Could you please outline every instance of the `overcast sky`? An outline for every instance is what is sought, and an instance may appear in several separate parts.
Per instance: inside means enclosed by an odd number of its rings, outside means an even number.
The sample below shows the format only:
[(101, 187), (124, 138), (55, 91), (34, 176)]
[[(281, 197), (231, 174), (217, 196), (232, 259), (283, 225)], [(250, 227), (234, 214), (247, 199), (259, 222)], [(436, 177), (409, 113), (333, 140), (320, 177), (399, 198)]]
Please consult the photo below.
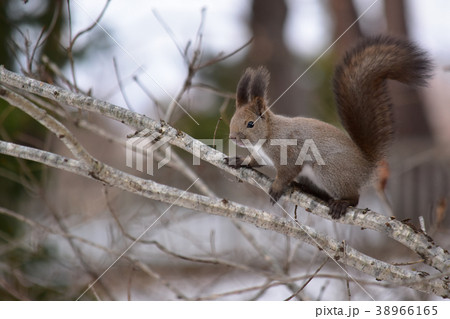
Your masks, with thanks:
[[(155, 17), (153, 10), (157, 12), (171, 28), (179, 45), (184, 47), (189, 40), (194, 40), (203, 7), (207, 9), (204, 32), (204, 45), (209, 53), (229, 52), (246, 42), (251, 36), (245, 22), (250, 12), (251, 1), (233, 0), (222, 1), (212, 0), (154, 0), (131, 0), (129, 1), (112, 1), (100, 25), (110, 34), (108, 49), (103, 51), (101, 56), (95, 56), (90, 60), (79, 66), (78, 77), (83, 89), (94, 87), (94, 95), (101, 98), (107, 98), (116, 104), (124, 105), (123, 99), (117, 89), (114, 72), (112, 58), (116, 57), (122, 77), (127, 77), (142, 67), (140, 78), (157, 97), (175, 96), (181, 86), (185, 72), (183, 61), (173, 41)], [(288, 0), (289, 12), (285, 36), (288, 44), (295, 53), (308, 56), (312, 59), (321, 54), (332, 41), (332, 22), (327, 14), (326, 2), (314, 0)], [(409, 10), (411, 37), (443, 64), (449, 64), (447, 53), (450, 49), (449, 24), (450, 2), (445, 0), (424, 1), (420, 0), (406, 0)], [(105, 1), (71, 0), (74, 30), (83, 28), (91, 23), (97, 17)], [(132, 81), (128, 81), (127, 92), (133, 104), (139, 108), (146, 104), (148, 100), (143, 93)], [(379, 0), (362, 19), (369, 23), (378, 17), (377, 13), (384, 8)], [(360, 0), (355, 3), (360, 13), (370, 6), (375, 0)]]

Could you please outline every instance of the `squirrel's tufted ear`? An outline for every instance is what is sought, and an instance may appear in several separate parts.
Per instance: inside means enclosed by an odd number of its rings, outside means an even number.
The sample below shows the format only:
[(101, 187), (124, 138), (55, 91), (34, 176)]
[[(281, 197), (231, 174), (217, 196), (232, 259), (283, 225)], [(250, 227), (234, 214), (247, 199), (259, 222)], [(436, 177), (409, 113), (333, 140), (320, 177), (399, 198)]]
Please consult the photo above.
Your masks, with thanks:
[(253, 75), (253, 71), (251, 68), (247, 68), (243, 75), (241, 77), (237, 86), (236, 99), (236, 107), (239, 107), (246, 104), (250, 101), (249, 86)]
[(269, 82), (270, 78), (270, 74), (268, 70), (263, 66), (259, 66), (254, 72), (250, 87), (251, 99), (260, 98), (264, 100), (266, 100), (267, 87), (268, 87)]
[(262, 114), (266, 108), (267, 98), (267, 89), (269, 82), (270, 78), (270, 74), (268, 70), (264, 66), (260, 66), (254, 72), (250, 86), (250, 93), (251, 99), (255, 101), (258, 114)]

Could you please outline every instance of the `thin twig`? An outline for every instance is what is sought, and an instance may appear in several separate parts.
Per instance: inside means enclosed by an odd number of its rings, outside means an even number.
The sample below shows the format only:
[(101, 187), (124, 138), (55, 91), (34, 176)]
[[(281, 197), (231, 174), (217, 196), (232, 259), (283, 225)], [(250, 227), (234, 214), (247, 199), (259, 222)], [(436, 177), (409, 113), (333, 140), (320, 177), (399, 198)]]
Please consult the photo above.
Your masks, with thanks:
[[(32, 63), (34, 59), (34, 57), (38, 48), (43, 45), (50, 36), (56, 25), (56, 23), (58, 19), (61, 15), (62, 1), (57, 1), (52, 19), (48, 28), (44, 27), (43, 27), (34, 47), (30, 58), (28, 68), (31, 75), (32, 71)], [(45, 37), (43, 37), (44, 33), (47, 30)]]
[(132, 265), (131, 269), (128, 282), (127, 289), (127, 300), (130, 301), (131, 301), (131, 292), (132, 280), (134, 272), (134, 268)]
[(79, 31), (71, 40), (69, 46), (70, 49), (72, 49), (75, 43), (79, 37), (86, 33), (90, 31), (100, 22), (104, 15), (111, 1), (112, 0), (106, 0), (105, 4), (102, 9), (100, 13), (93, 23), (86, 28)]
[(77, 158), (82, 160), (87, 164), (94, 168), (97, 162), (83, 147), (69, 130), (57, 120), (53, 117), (49, 115), (43, 110), (28, 100), (5, 87), (0, 85), (0, 96), (14, 106), (31, 116), (57, 136)]
[(43, 55), (41, 59), (44, 65), (51, 71), (55, 74), (57, 78), (63, 82), (70, 90), (73, 90), (74, 88), (73, 84), (71, 83), (69, 79), (67, 79), (63, 73), (57, 65), (49, 60), (49, 58), (45, 55)]
[(264, 289), (263, 287), (256, 295), (249, 299), (249, 300), (254, 301), (258, 300), (260, 298), (270, 289), (270, 283), (272, 282), (269, 278), (264, 285)]
[(186, 53), (184, 51), (179, 44), (174, 33), (167, 23), (166, 23), (156, 9), (152, 9), (152, 12), (155, 17), (164, 29), (171, 39), (175, 45), (180, 54), (183, 58), (187, 66), (188, 64), (189, 66), (189, 60)]
[(193, 88), (198, 88), (204, 90), (209, 91), (216, 95), (216, 96), (225, 98), (230, 99), (235, 99), (235, 94), (231, 92), (224, 91), (214, 87), (212, 85), (201, 83), (192, 83), (191, 86)]
[[(111, 249), (88, 240), (82, 237), (58, 230), (53, 229), (27, 218), (8, 209), (0, 207), (0, 214), (6, 215), (16, 219), (27, 224), (33, 228), (38, 228), (42, 230), (47, 233), (59, 235), (65, 238), (71, 238), (81, 242), (82, 243), (103, 251), (110, 254), (114, 256), (119, 256), (123, 253), (115, 251)], [(126, 255), (121, 256), (130, 262), (146, 274), (152, 278), (155, 279), (165, 286), (175, 294), (177, 298), (187, 300), (188, 298), (177, 288), (172, 285), (164, 279), (156, 272), (147, 265)]]
[(68, 56), (70, 64), (72, 75), (73, 86), (78, 93), (78, 87), (76, 79), (74, 61), (73, 52), (73, 48), (78, 38), (84, 34), (90, 31), (99, 23), (106, 11), (111, 1), (112, 0), (106, 0), (105, 4), (102, 10), (94, 22), (86, 28), (79, 31), (72, 39), (72, 24), (70, 4), (70, 0), (67, 0), (68, 11), (69, 23), (69, 45), (67, 49)]
[[(113, 185), (146, 197), (166, 201), (172, 200), (179, 192), (178, 190), (155, 184), (151, 181), (138, 179), (101, 163), (98, 170), (92, 175), (92, 171), (78, 161), (68, 160), (51, 153), (33, 150), (8, 143), (1, 142), (1, 149), (3, 153), (28, 159), (37, 160), (48, 165), (72, 171), (81, 175), (99, 180), (109, 185)], [(189, 144), (194, 141), (191, 137), (172, 128), (168, 125), (163, 123), (157, 123), (147, 118), (104, 102), (98, 103), (94, 99), (71, 93), (38, 81), (28, 79), (25, 83), (21, 83), (19, 88), (29, 91), (35, 83), (40, 83), (35, 92), (55, 100), (62, 99), (63, 103), (81, 107), (85, 109), (98, 112), (120, 120), (138, 128), (145, 127), (163, 132), (173, 138), (170, 143), (189, 151)], [(422, 234), (414, 234), (408, 225), (395, 220), (388, 219), (384, 224), (380, 224), (384, 217), (369, 211), (362, 211), (351, 209), (342, 220), (351, 224), (358, 224), (366, 226), (368, 220), (372, 219), (376, 222), (370, 227), (377, 230), (376, 225), (383, 226), (378, 230), (402, 242), (402, 237), (407, 234), (409, 241), (404, 243), (408, 248), (414, 243), (413, 251), (419, 248), (424, 239), (428, 248), (420, 253), (427, 256), (427, 262), (437, 268), (446, 269), (445, 252), (441, 253), (438, 247)], [(388, 280), (402, 283), (423, 278), (414, 272), (406, 272), (393, 266), (372, 259), (374, 266), (363, 268), (360, 260), (354, 259), (357, 255), (362, 258), (354, 249), (347, 249), (345, 256), (341, 261), (363, 271), (373, 271), (377, 267), (388, 267), (389, 273), (383, 271), (379, 272)], [(189, 196), (183, 199), (183, 205), (212, 213), (229, 213), (231, 207), (237, 208), (236, 204), (228, 201), (219, 204), (217, 200), (189, 194)], [(238, 171), (224, 167), (223, 160), (223, 154), (205, 146), (205, 152), (201, 154), (201, 158), (244, 179), (249, 179), (253, 176), (265, 186), (269, 184), (268, 180), (252, 171), (243, 169)], [(334, 240), (320, 246), (332, 250), (332, 255), (344, 256), (338, 250), (340, 246)], [(420, 289), (432, 289), (445, 295), (445, 292), (440, 291), (439, 280), (430, 282), (427, 277), (426, 284), (433, 288), (420, 287)], [(268, 227), (262, 221), (244, 214), (244, 221), (248, 218), (261, 227)], [(5, 77), (5, 69), (0, 67), (0, 81), (7, 79), (9, 85), (14, 85), (10, 77)], [(318, 213), (323, 206), (314, 202), (313, 212)], [(281, 229), (285, 231), (290, 227), (285, 221)], [(305, 197), (308, 201), (306, 207), (312, 207), (310, 198)], [(408, 284), (417, 288), (419, 284), (415, 282)], [(311, 243), (306, 237), (299, 237), (306, 242)], [(365, 255), (363, 263), (369, 262)], [(388, 277), (392, 275), (399, 278), (395, 279)], [(323, 210), (324, 215), (327, 216), (327, 210)], [(293, 193), (290, 199), (295, 198)], [(50, 88), (51, 92), (45, 91)], [(300, 236), (294, 232), (295, 236)], [(444, 261), (439, 259), (444, 257)]]
[(316, 301), (321, 301), (326, 288), (327, 288), (330, 282), (328, 279), (321, 287), (317, 298)]
[[(272, 181), (262, 174), (252, 169), (233, 169), (227, 166), (224, 160), (225, 155), (197, 141), (190, 136), (177, 130), (166, 123), (156, 122), (149, 118), (103, 101), (64, 90), (60, 88), (13, 73), (0, 66), (0, 81), (7, 84), (26, 91), (46, 97), (64, 105), (70, 105), (80, 109), (98, 113), (140, 130), (147, 128), (152, 132), (160, 132), (170, 138), (169, 143), (180, 148), (192, 154), (194, 142), (201, 146), (200, 158), (240, 179), (256, 186), (261, 185), (267, 192)], [(375, 230), (399, 242), (424, 257), (426, 263), (443, 272), (450, 268), (450, 261), (449, 254), (423, 234), (415, 232), (410, 226), (397, 220), (381, 215), (369, 210), (351, 208), (343, 218), (333, 221), (337, 222)], [(331, 220), (328, 207), (312, 197), (296, 191), (292, 191), (282, 196), (282, 200), (286, 200), (298, 205), (323, 218)]]
[[(312, 274), (307, 274), (309, 275), (305, 275), (289, 278), (289, 281), (276, 281), (268, 284), (266, 283), (262, 285), (254, 286), (225, 292), (197, 298), (196, 300), (216, 300), (223, 297), (245, 293), (257, 290), (266, 290), (277, 286), (284, 285), (289, 282), (293, 282), (306, 279), (311, 278)], [(384, 283), (373, 281), (363, 280), (359, 279), (358, 281), (362, 284), (367, 285), (372, 285), (384, 287), (392, 287), (391, 285)], [(345, 277), (332, 274), (317, 274), (314, 278), (327, 278), (341, 280)]]
[(239, 220), (249, 223), (261, 228), (274, 230), (282, 234), (297, 238), (309, 244), (319, 247), (335, 258), (342, 262), (379, 279), (406, 286), (422, 291), (429, 292), (442, 296), (448, 296), (449, 291), (447, 285), (439, 278), (423, 281), (423, 273), (409, 271), (375, 259), (361, 253), (347, 245), (345, 259), (340, 249), (340, 245), (337, 241), (317, 232), (306, 225), (295, 224), (286, 220), (233, 202), (210, 198), (156, 183), (150, 180), (144, 180), (128, 174), (104, 164), (101, 169), (94, 176), (91, 170), (80, 162), (75, 160), (71, 160), (55, 154), (10, 143), (0, 141), (0, 153), (35, 161), (100, 181), (107, 185), (114, 186), (141, 196), (201, 211), (211, 214)]
[(116, 77), (120, 91), (127, 107), (132, 111), (134, 111), (134, 109), (129, 101), (124, 89), (122, 81), (120, 76), (118, 67), (117, 62), (115, 57), (113, 57), (113, 63)]
[(216, 134), (219, 126), (219, 124), (222, 119), (220, 116), (217, 121), (213, 135), (213, 142), (212, 147), (215, 148), (216, 148), (215, 142), (216, 138)]
[(253, 38), (251, 38), (251, 39), (241, 46), (235, 50), (225, 55), (220, 55), (215, 58), (208, 61), (201, 65), (197, 66), (197, 68), (198, 70), (220, 62), (236, 54), (245, 48), (250, 45), (253, 40)]
[(319, 267), (305, 283), (292, 295), (285, 299), (285, 301), (288, 301), (297, 296), (311, 281), (318, 273), (328, 261), (329, 260), (328, 256), (324, 261)]
[(143, 84), (138, 77), (137, 75), (133, 76), (133, 79), (139, 87), (149, 98), (154, 104), (156, 106), (157, 116), (158, 114), (158, 119), (161, 119), (162, 115), (162, 107), (160, 103), (156, 98)]
[[(346, 274), (346, 281), (345, 279), (347, 295), (348, 301), (351, 301), (351, 295), (350, 284), (350, 280), (348, 272)], [(345, 240), (343, 240), (342, 243), (342, 245), (344, 257), (345, 259), (346, 253), (346, 249), (347, 245)]]
[[(138, 243), (154, 245), (162, 252), (173, 257), (179, 258), (179, 259), (197, 263), (209, 264), (216, 265), (220, 265), (254, 273), (258, 273), (266, 276), (270, 275), (269, 273), (262, 271), (243, 265), (223, 260), (216, 258), (212, 259), (196, 258), (183, 255), (172, 251), (157, 241), (151, 240), (139, 239)], [(109, 211), (113, 217), (119, 229), (124, 236), (134, 242), (138, 239), (128, 233), (120, 222), (117, 215), (108, 198), (108, 193), (106, 187), (103, 188), (107, 206)]]

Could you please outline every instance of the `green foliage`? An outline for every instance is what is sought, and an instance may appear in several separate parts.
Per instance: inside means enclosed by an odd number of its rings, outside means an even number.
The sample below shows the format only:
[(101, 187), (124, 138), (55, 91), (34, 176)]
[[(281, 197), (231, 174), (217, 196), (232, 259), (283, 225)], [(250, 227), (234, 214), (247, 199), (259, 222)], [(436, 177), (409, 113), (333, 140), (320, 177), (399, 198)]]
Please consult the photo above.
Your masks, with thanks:
[[(191, 118), (187, 116), (178, 121), (175, 125), (178, 129), (187, 133), (197, 139), (213, 139), (215, 130), (217, 129), (215, 136), (216, 139), (227, 139), (229, 131), (228, 124), (223, 121), (224, 120), (219, 120), (220, 116), (218, 109), (216, 114), (201, 113), (193, 114), (192, 115), (199, 124), (198, 126)], [(231, 109), (230, 107), (227, 109)]]
[[(67, 52), (64, 48), (67, 44), (69, 32), (66, 1), (56, 0), (34, 0), (29, 2), (16, 0), (0, 0), (0, 64), (11, 70), (34, 73), (33, 77), (40, 77), (45, 81), (52, 81), (51, 74), (41, 67), (41, 58), (44, 54), (54, 63), (62, 68), (69, 63)], [(22, 236), (27, 230), (22, 223), (12, 218), (0, 214), (0, 278), (6, 286), (0, 285), (0, 300), (14, 300), (24, 298), (37, 300), (68, 299), (67, 291), (69, 279), (57, 274), (56, 269), (61, 266), (58, 261), (62, 259), (55, 248), (47, 244), (41, 244), (31, 248), (30, 242), (22, 242)], [(42, 178), (43, 166), (34, 162), (21, 160), (8, 156), (0, 155), (0, 206), (16, 211), (23, 207), (23, 201), (35, 195)], [(47, 131), (34, 119), (0, 99), (0, 139), (33, 147), (44, 148)], [(79, 61), (89, 49), (98, 48), (101, 43), (99, 34), (93, 30), (81, 46), (75, 45), (73, 55)], [(32, 69), (27, 63), (37, 43), (39, 34), (43, 35), (35, 51)], [(39, 282), (51, 283), (52, 287), (40, 286)], [(46, 277), (52, 280), (41, 280)], [(39, 8), (31, 11), (30, 8)]]
[(312, 92), (311, 92), (313, 104), (312, 108), (315, 112), (315, 117), (329, 123), (336, 125), (340, 125), (337, 114), (332, 87), (332, 80), (335, 64), (335, 59), (332, 54), (323, 56), (314, 66), (309, 72), (314, 72), (313, 76), (315, 84)]
[[(0, 155), (0, 176), (2, 181), (0, 184), (0, 205), (14, 209), (18, 208), (18, 203), (20, 198), (26, 190), (23, 182), (30, 182), (30, 179), (38, 181), (40, 177), (41, 165), (37, 163), (20, 160), (4, 155)], [(42, 126), (33, 119), (19, 110), (7, 104), (4, 100), (0, 100), (0, 135), (3, 140), (10, 140), (23, 145), (28, 145), (34, 147), (38, 147), (42, 145), (32, 145), (35, 143), (43, 143), (45, 136), (45, 132)]]

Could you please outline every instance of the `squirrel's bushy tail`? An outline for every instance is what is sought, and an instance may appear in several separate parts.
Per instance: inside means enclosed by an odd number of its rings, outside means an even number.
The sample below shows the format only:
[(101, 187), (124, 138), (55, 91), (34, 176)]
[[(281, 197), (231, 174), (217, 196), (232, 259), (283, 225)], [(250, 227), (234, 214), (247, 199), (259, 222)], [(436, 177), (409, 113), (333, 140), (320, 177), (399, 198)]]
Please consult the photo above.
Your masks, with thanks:
[(431, 74), (432, 65), (425, 52), (420, 49), (410, 42), (385, 36), (381, 36), (363, 40), (357, 47), (350, 51), (336, 68), (333, 83), (334, 93), (339, 115), (342, 123), (352, 139), (370, 161), (377, 162), (385, 155), (388, 146), (392, 139), (393, 133), (393, 116), (392, 107), (386, 86), (386, 79), (391, 79), (413, 85), (424, 85)]

